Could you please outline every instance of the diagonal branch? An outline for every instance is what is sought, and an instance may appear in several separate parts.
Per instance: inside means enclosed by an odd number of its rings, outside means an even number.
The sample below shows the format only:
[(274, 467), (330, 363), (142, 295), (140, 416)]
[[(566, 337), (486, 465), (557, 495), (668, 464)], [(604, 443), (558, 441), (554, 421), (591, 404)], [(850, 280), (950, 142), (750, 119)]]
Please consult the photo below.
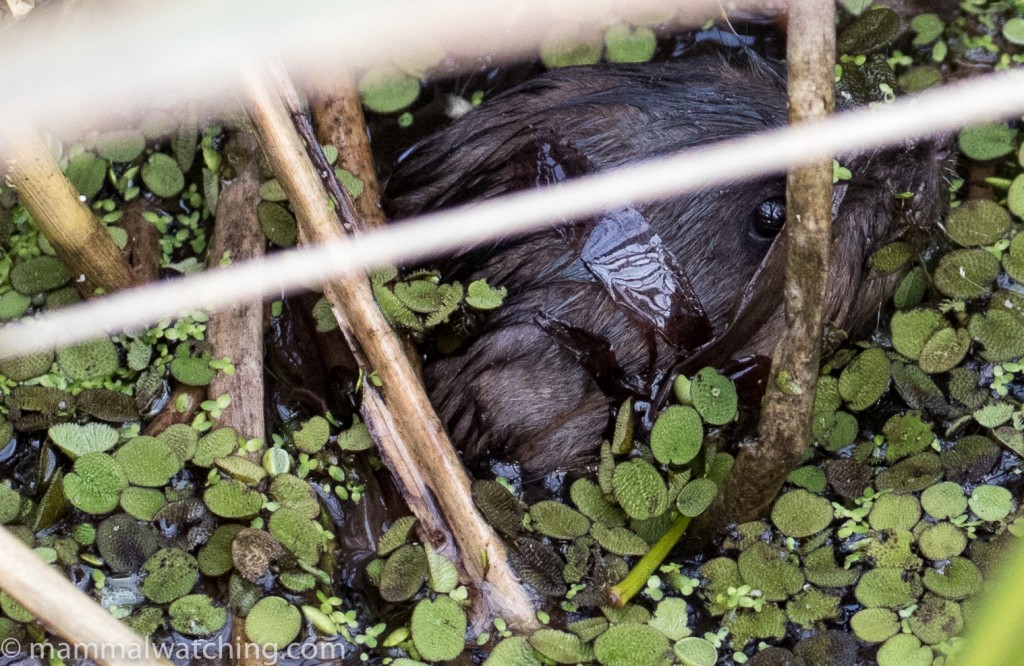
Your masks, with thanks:
[[(422, 500), (433, 499), (444, 518), (441, 524), (427, 502), (410, 502), (410, 507), (425, 527), (431, 541), (450, 532), (458, 549), (459, 563), (468, 581), (476, 586), (487, 612), (496, 611), (518, 630), (536, 626), (532, 604), (510, 568), (503, 543), (477, 511), (470, 496), (469, 479), (395, 333), (390, 328), (375, 304), (366, 275), (354, 275), (334, 280), (324, 286), (342, 330), (365, 374), (375, 373), (380, 382), (363, 381), (363, 414), (384, 458), (404, 492), (412, 490)], [(264, 76), (248, 68), (242, 73), (248, 111), (275, 175), (288, 195), (299, 221), (301, 241), (310, 245), (337, 242), (342, 233), (338, 212), (352, 220), (352, 206), (345, 195), (339, 202), (329, 196), (296, 131), (282, 95), (289, 98), (291, 85), (280, 75), (274, 85)]]

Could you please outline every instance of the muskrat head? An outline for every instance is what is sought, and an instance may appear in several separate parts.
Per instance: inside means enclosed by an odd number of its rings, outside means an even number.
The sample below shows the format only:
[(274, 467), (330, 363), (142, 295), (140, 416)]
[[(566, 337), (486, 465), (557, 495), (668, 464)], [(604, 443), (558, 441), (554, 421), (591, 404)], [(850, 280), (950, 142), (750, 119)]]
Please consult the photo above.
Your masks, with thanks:
[[(785, 184), (782, 176), (727, 185), (663, 201), (625, 207), (553, 230), (478, 247), (444, 263), (443, 270), (464, 281), (484, 278), (509, 290), (504, 306), (487, 319), (479, 336), (453, 356), (428, 362), (424, 373), (428, 391), (455, 442), (470, 463), (489, 457), (515, 459), (528, 472), (541, 473), (591, 458), (609, 422), (609, 403), (626, 392), (649, 398), (656, 385), (683, 362), (718, 365), (737, 355), (770, 354), (782, 333), (782, 294), (785, 258)], [(551, 71), (493, 99), (411, 150), (398, 166), (387, 188), (389, 213), (401, 217), (626, 164), (783, 125), (788, 115), (783, 67), (750, 55), (738, 59), (712, 54), (662, 64), (596, 66)], [(826, 318), (833, 326), (861, 329), (873, 318), (895, 278), (869, 275), (869, 258), (877, 249), (935, 221), (944, 203), (941, 150), (924, 142), (845, 160), (853, 176), (836, 187), (833, 262)]]

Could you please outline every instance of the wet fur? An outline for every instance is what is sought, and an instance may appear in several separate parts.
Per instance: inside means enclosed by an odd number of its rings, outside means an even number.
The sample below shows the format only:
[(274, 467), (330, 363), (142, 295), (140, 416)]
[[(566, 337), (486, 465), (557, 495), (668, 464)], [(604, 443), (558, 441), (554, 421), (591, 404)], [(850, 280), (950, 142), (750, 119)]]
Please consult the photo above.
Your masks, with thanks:
[[(556, 132), (585, 154), (595, 171), (776, 127), (786, 122), (785, 80), (781, 67), (757, 58), (728, 59), (719, 55), (705, 55), (665, 64), (612, 65), (556, 70), (528, 82), (475, 109), (408, 153), (387, 186), (388, 212), (397, 218), (507, 193), (523, 168), (517, 163), (541, 134)], [(538, 326), (538, 315), (550, 316), (610, 341), (622, 370), (641, 375), (650, 367), (666, 373), (677, 360), (675, 350), (649, 336), (615, 304), (554, 231), (479, 247), (442, 266), (449, 276), (468, 281), (480, 278), (509, 289), (505, 305), (488, 319), (481, 335), (454, 356), (432, 362), (424, 369), (428, 390), (454, 441), (470, 464), (492, 457), (517, 460), (528, 473), (542, 473), (590, 459), (608, 425), (610, 401), (578, 359)], [(751, 213), (762, 200), (785, 195), (783, 177), (732, 185), (638, 207), (685, 269), (718, 335), (729, 332), (708, 362), (720, 362), (733, 355), (771, 352), (782, 328), (781, 295), (784, 248), (779, 245), (765, 261), (772, 243), (750, 229)], [(853, 171), (835, 224), (832, 277), (825, 318), (836, 326), (860, 331), (872, 324), (894, 278), (868, 279), (867, 259), (872, 252), (917, 224), (932, 223), (941, 191), (941, 168), (930, 144), (842, 161)], [(917, 193), (911, 204), (892, 196), (905, 190)], [(737, 311), (746, 292), (751, 307)]]

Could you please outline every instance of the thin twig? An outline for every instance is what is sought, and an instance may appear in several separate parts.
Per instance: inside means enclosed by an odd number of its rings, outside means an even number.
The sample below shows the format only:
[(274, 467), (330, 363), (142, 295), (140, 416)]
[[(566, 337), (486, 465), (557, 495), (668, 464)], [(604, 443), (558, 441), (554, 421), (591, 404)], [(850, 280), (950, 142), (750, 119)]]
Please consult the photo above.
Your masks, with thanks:
[[(785, 312), (787, 328), (775, 351), (762, 408), (758, 439), (741, 449), (713, 508), (702, 516), (701, 530), (754, 519), (764, 513), (803, 453), (810, 438), (813, 403), (818, 376), (824, 302), (828, 280), (831, 241), (832, 165), (831, 158), (790, 171), (787, 181), (786, 261)], [(817, 0), (791, 0), (789, 13), (788, 52), (790, 119), (793, 124), (817, 120), (832, 112), (833, 106), (834, 55), (835, 50), (834, 3)]]
[[(432, 494), (458, 546), (460, 564), (485, 601), (512, 626), (522, 630), (536, 626), (532, 605), (510, 568), (504, 546), (473, 505), (469, 490), (469, 479), (425, 393), (422, 384), (405, 357), (400, 342), (377, 307), (365, 275), (356, 275), (331, 281), (323, 287), (346, 338), (365, 373), (373, 373), (378, 381), (364, 380), (363, 400), (380, 408), (379, 412), (363, 409), (364, 418), (385, 419), (382, 423), (369, 424), (373, 434), (390, 433), (377, 441), (382, 456), (399, 478), (399, 485), (425, 484)], [(280, 93), (267, 77), (247, 68), (243, 74), (248, 110), (271, 167), (289, 198), (300, 224), (300, 239), (305, 243), (337, 242), (342, 232), (336, 211), (347, 208), (346, 214), (351, 215), (348, 200), (333, 201), (325, 190), (319, 174), (309, 160)], [(423, 504), (409, 506), (421, 522), (434, 520)]]

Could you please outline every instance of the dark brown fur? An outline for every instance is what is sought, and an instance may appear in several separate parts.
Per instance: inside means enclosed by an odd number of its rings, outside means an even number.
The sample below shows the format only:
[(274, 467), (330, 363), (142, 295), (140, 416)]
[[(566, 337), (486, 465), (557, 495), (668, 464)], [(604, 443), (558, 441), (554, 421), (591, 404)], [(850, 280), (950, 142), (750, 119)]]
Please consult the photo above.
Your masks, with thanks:
[[(704, 55), (672, 63), (564, 69), (550, 72), (490, 101), (415, 148), (399, 166), (388, 186), (389, 213), (400, 218), (477, 199), (500, 196), (516, 186), (522, 160), (538, 137), (553, 132), (583, 153), (595, 171), (779, 126), (786, 121), (785, 80), (781, 68), (756, 58), (737, 64), (717, 55)], [(428, 390), (451, 435), (470, 464), (491, 457), (515, 459), (529, 473), (542, 473), (591, 458), (609, 422), (609, 400), (579, 359), (537, 325), (538, 316), (551, 317), (609, 341), (625, 374), (642, 374), (650, 361), (650, 336), (614, 302), (554, 231), (479, 248), (443, 266), (461, 280), (484, 278), (509, 290), (505, 305), (489, 318), (481, 335), (456, 355), (432, 362), (424, 369)], [(720, 363), (732, 355), (769, 354), (781, 333), (782, 241), (760, 237), (750, 228), (753, 210), (763, 201), (784, 196), (783, 177), (717, 188), (639, 207), (688, 275), (722, 343), (706, 360)], [(832, 273), (826, 316), (831, 324), (861, 332), (873, 324), (893, 278), (869, 278), (866, 260), (874, 250), (907, 232), (911, 221), (919, 225), (933, 223), (942, 194), (941, 165), (930, 144), (842, 160), (853, 171), (853, 179), (838, 189)], [(659, 339), (655, 366), (666, 373), (678, 359), (674, 350)], [(914, 192), (914, 199), (896, 199), (900, 192)]]

